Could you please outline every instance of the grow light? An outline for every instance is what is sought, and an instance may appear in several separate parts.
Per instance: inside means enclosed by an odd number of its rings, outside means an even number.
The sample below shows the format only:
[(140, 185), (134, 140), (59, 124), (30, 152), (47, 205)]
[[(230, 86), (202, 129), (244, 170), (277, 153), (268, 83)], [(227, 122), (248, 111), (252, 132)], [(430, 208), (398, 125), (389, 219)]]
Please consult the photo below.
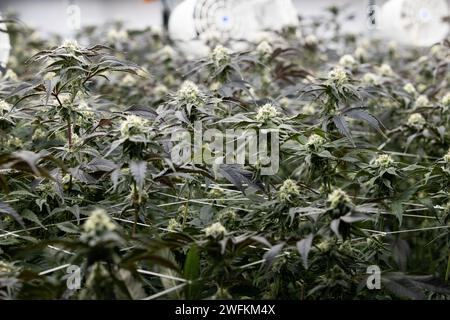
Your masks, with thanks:
[(417, 46), (430, 46), (444, 39), (447, 35), (449, 31), (449, 26), (443, 19), (450, 14), (446, 0), (390, 0), (382, 6), (381, 19), (381, 27), (384, 34), (388, 37), (400, 43)]
[(256, 40), (259, 33), (265, 30), (279, 31), (284, 27), (297, 24), (298, 20), (296, 10), (291, 0), (250, 0), (246, 1), (236, 0), (185, 0), (175, 8), (171, 15), (169, 23), (169, 30), (171, 37), (183, 51), (189, 55), (199, 56), (207, 54), (209, 50), (207, 43), (210, 38), (218, 39), (222, 42), (228, 41), (233, 42), (233, 46), (240, 48), (247, 42)]

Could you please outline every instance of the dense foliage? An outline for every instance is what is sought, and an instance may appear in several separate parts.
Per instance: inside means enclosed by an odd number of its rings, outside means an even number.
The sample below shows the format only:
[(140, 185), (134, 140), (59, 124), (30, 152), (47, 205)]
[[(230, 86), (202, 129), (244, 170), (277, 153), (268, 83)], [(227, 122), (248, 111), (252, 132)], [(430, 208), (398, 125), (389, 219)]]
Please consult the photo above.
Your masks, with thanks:
[[(172, 46), (166, 34), (157, 29), (127, 30), (120, 24), (82, 30), (77, 40), (45, 39), (18, 23), (9, 24), (14, 49), (8, 70), (0, 82), (0, 297), (7, 299), (138, 299), (142, 298), (211, 299), (449, 299), (450, 260), (450, 132), (450, 44), (446, 42), (426, 49), (403, 48), (351, 34), (341, 34), (334, 10), (329, 17), (301, 23), (280, 33), (266, 33), (246, 52), (232, 52), (211, 36), (211, 55), (196, 61), (188, 61)], [(276, 175), (262, 175), (260, 163), (241, 166), (172, 161), (172, 133), (182, 131), (195, 132), (194, 122), (201, 120), (202, 129), (279, 129), (280, 167)], [(81, 267), (81, 285), (79, 291), (67, 288), (68, 265)], [(381, 269), (381, 289), (367, 289), (368, 267), (375, 265)], [(211, 150), (210, 143), (203, 142), (202, 150)], [(317, 36), (330, 29), (325, 38)]]

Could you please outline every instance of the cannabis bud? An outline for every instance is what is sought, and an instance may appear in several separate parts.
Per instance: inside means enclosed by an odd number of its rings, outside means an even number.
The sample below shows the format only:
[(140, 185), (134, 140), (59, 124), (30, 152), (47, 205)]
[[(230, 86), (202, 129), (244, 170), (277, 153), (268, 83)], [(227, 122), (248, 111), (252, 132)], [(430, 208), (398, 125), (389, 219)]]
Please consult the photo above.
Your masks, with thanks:
[(271, 45), (266, 41), (262, 41), (257, 47), (256, 50), (259, 55), (260, 56), (264, 58), (270, 57), (271, 54), (272, 56), (273, 50), (273, 49)]
[(158, 84), (153, 90), (154, 94), (159, 97), (162, 97), (168, 94), (169, 93), (169, 89), (164, 85), (162, 84)]
[(447, 153), (447, 154), (444, 155), (443, 160), (448, 164), (450, 164), (450, 148)]
[(108, 41), (113, 43), (116, 42), (124, 42), (128, 40), (128, 32), (125, 30), (110, 29), (107, 34), (107, 37)]
[(125, 120), (122, 121), (120, 128), (120, 132), (122, 137), (125, 138), (135, 135), (141, 134), (145, 132), (145, 128), (147, 121), (144, 119), (140, 117), (133, 115), (128, 115)]
[(383, 169), (391, 167), (395, 162), (393, 158), (390, 155), (386, 154), (380, 154), (373, 162), (374, 166)]
[(217, 222), (213, 224), (204, 229), (204, 230), (206, 237), (211, 237), (215, 239), (221, 238), (226, 233), (226, 229), (225, 228), (220, 222)]
[(315, 150), (319, 149), (322, 145), (326, 143), (326, 139), (321, 136), (317, 134), (312, 134), (308, 139), (306, 145), (307, 146), (312, 149)]
[(352, 205), (352, 202), (350, 198), (347, 194), (346, 192), (339, 188), (334, 190), (331, 194), (329, 194), (327, 201), (329, 204), (330, 208), (334, 209), (340, 206), (341, 205)]
[(91, 214), (84, 224), (83, 228), (85, 233), (89, 233), (90, 234), (99, 232), (112, 231), (116, 230), (116, 226), (110, 217), (104, 209), (95, 209)]
[(0, 260), (0, 274), (5, 274), (12, 273), (14, 270), (14, 268), (12, 264), (8, 262)]
[(341, 85), (347, 82), (348, 81), (348, 77), (347, 74), (344, 69), (343, 69), (339, 67), (336, 67), (328, 73), (328, 81), (332, 83), (334, 83), (338, 85)]
[(426, 95), (421, 95), (416, 99), (415, 106), (419, 108), (421, 107), (425, 107), (429, 106), (430, 103)]
[(65, 49), (69, 52), (72, 52), (80, 49), (80, 47), (77, 41), (73, 39), (66, 39), (63, 43), (61, 47)]
[(3, 100), (0, 100), (0, 113), (6, 113), (10, 111), (11, 109), (11, 104), (10, 104), (7, 102)]
[(353, 56), (349, 55), (345, 55), (340, 58), (339, 63), (341, 66), (349, 68), (350, 67), (354, 66), (356, 63), (356, 62)]
[(232, 209), (226, 209), (219, 214), (218, 219), (221, 221), (234, 221), (236, 220), (238, 216), (234, 210)]
[(285, 201), (289, 201), (293, 197), (297, 196), (300, 194), (300, 190), (298, 186), (294, 180), (288, 179), (284, 181), (278, 192), (278, 196), (280, 200)]
[(375, 85), (379, 83), (379, 79), (378, 78), (375, 74), (371, 73), (367, 73), (363, 75), (362, 82), (367, 85)]
[(447, 93), (442, 99), (442, 104), (445, 106), (450, 107), (450, 93)]
[(365, 61), (368, 55), (366, 50), (362, 47), (358, 47), (358, 49), (357, 47), (354, 53), (354, 56), (358, 59), (363, 61), (364, 59)]
[(176, 219), (172, 218), (169, 221), (167, 228), (168, 231), (171, 232), (176, 232), (180, 230), (181, 230), (182, 226), (181, 225)]
[(126, 74), (124, 78), (123, 78), (121, 82), (124, 86), (128, 87), (132, 87), (136, 85), (137, 83), (137, 81), (135, 77), (130, 74)]
[(314, 115), (316, 113), (316, 109), (314, 105), (312, 104), (308, 104), (304, 106), (303, 106), (301, 110), (302, 113), (308, 115)]
[(161, 57), (161, 58), (165, 60), (169, 60), (173, 59), (176, 55), (176, 53), (174, 49), (170, 46), (167, 45), (165, 46), (156, 53)]
[(278, 113), (277, 109), (271, 104), (266, 104), (259, 108), (256, 116), (256, 120), (263, 123), (273, 119), (277, 117)]
[(185, 81), (177, 92), (176, 96), (178, 101), (183, 103), (186, 104), (193, 104), (198, 103), (202, 101), (201, 97), (201, 93), (197, 85), (190, 81)]
[(405, 84), (403, 88), (405, 91), (406, 92), (411, 95), (415, 95), (417, 92), (415, 88), (411, 83), (406, 83), (408, 84)]
[(304, 43), (306, 46), (313, 47), (317, 46), (318, 42), (318, 40), (316, 36), (314, 35), (309, 35), (304, 38)]
[(423, 116), (419, 113), (415, 113), (411, 115), (410, 115), (407, 122), (407, 125), (416, 129), (416, 130), (420, 130), (425, 126), (426, 122), (426, 121)]
[(10, 69), (9, 68), (3, 76), (3, 79), (6, 80), (14, 81), (18, 81), (18, 77), (16, 73)]
[(390, 77), (394, 76), (395, 74), (392, 69), (390, 65), (386, 64), (382, 64), (378, 69), (379, 73), (383, 76)]
[(220, 67), (230, 62), (231, 58), (232, 51), (229, 49), (221, 45), (217, 45), (213, 50), (210, 55), (210, 58), (216, 67)]

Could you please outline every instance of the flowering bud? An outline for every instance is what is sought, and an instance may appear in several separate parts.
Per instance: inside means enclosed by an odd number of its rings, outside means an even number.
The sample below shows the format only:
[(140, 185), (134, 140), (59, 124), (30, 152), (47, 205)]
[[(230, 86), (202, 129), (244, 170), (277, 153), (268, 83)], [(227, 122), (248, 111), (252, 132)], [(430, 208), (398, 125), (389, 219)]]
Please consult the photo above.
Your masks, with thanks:
[(278, 113), (277, 109), (271, 104), (266, 104), (259, 108), (256, 116), (256, 120), (263, 123), (273, 119), (277, 117)]
[(346, 192), (340, 189), (336, 189), (330, 194), (329, 195), (327, 201), (329, 204), (330, 208), (334, 209), (341, 205), (352, 205), (352, 202)]
[(211, 237), (215, 239), (221, 238), (226, 233), (226, 229), (225, 228), (220, 222), (217, 222), (213, 224), (204, 229), (204, 230), (206, 237)]

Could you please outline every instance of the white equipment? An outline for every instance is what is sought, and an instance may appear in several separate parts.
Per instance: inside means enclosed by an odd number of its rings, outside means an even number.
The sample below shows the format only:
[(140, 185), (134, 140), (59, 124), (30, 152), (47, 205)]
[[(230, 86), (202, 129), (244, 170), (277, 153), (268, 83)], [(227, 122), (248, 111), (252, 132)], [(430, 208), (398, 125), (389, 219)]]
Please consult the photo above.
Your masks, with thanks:
[(387, 37), (402, 44), (416, 46), (430, 46), (443, 40), (447, 35), (449, 31), (449, 26), (447, 22), (443, 21), (443, 17), (448, 17), (450, 14), (449, 8), (446, 0), (390, 0), (382, 6), (380, 17), (380, 25), (382, 33)]
[[(5, 31), (7, 31), (7, 28), (5, 23), (0, 23), (0, 66), (3, 70), (6, 66), (10, 53), (11, 48), (9, 34)], [(1, 22), (2, 18), (0, 15), (0, 20)]]
[(298, 24), (297, 12), (291, 0), (185, 0), (176, 7), (170, 16), (169, 25), (169, 32), (171, 37), (180, 49), (188, 55), (195, 56), (202, 56), (208, 53), (209, 49), (206, 43), (212, 39), (217, 39), (221, 42), (230, 41), (235, 46), (242, 48), (245, 42), (257, 40), (259, 35), (266, 30), (279, 31), (284, 27)]

